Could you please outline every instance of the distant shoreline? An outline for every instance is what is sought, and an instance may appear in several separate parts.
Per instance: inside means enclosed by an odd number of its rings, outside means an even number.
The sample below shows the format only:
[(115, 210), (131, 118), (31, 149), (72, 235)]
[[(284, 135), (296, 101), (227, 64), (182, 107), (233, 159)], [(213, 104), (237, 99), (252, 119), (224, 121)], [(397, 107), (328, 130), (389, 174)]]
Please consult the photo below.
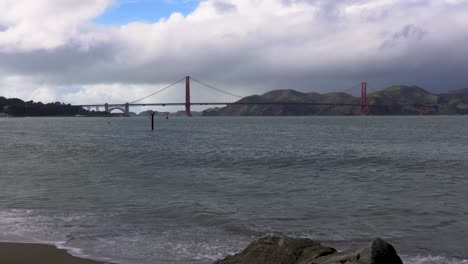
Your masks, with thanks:
[[(210, 118), (223, 117), (358, 117), (362, 115), (212, 115), (214, 116), (208, 115), (201, 115), (199, 116), (193, 116), (196, 117)], [(61, 115), (43, 116), (13, 116), (9, 115), (9, 116), (0, 115), (0, 119), (3, 118), (5, 119), (10, 118), (18, 119), (16, 118), (59, 118), (63, 117), (70, 118), (109, 118), (122, 117), (120, 116), (88, 116), (84, 115), (76, 116), (65, 116)], [(399, 114), (378, 114), (374, 115), (370, 114), (366, 116), (373, 117), (371, 116), (378, 117), (396, 117), (419, 116), (467, 116), (467, 114), (403, 114), (405, 115)], [(141, 115), (132, 116), (127, 118), (147, 118), (147, 116)], [(169, 117), (173, 118), (178, 117), (185, 117), (181, 116), (170, 115)], [(167, 116), (159, 115), (154, 116), (160, 118), (164, 118)]]

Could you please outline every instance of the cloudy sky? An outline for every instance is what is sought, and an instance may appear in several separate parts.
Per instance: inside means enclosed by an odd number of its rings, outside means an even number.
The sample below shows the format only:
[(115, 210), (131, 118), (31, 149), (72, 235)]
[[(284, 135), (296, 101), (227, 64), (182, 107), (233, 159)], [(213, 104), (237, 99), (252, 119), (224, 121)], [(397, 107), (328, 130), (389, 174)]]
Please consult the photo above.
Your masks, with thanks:
[[(468, 86), (468, 0), (202, 0), (0, 0), (0, 95), (38, 101), (61, 101), (78, 104), (97, 102), (126, 102), (141, 97), (185, 76), (190, 75), (220, 88), (244, 95), (282, 88), (319, 92), (345, 90), (366, 79), (373, 90), (393, 84), (418, 85), (433, 91), (444, 91)], [(153, 97), (146, 102), (161, 100)]]

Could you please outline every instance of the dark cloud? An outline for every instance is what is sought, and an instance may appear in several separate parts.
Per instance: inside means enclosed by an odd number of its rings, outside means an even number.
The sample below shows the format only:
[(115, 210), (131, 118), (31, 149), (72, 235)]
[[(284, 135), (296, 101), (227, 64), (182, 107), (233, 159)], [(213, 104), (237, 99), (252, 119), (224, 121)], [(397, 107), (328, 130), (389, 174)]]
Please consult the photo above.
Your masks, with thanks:
[(237, 7), (234, 5), (230, 3), (221, 1), (215, 1), (213, 4), (217, 10), (218, 12), (222, 13), (226, 13), (233, 12), (237, 10)]
[[(239, 11), (231, 1), (211, 1), (218, 15), (231, 12), (227, 19), (210, 20), (203, 17), (178, 17), (154, 24), (140, 23), (111, 28), (99, 28), (99, 33), (107, 36), (91, 45), (83, 45), (77, 42), (50, 49), (0, 51), (0, 76), (26, 76), (57, 87), (76, 87), (72, 89), (56, 89), (58, 94), (78, 93), (77, 86), (102, 84), (137, 85), (155, 85), (169, 83), (190, 75), (227, 90), (234, 90), (244, 95), (282, 88), (321, 92), (346, 90), (362, 81), (368, 81), (370, 88), (379, 89), (395, 84), (418, 85), (439, 92), (467, 86), (468, 52), (463, 42), (468, 36), (456, 23), (465, 13), (450, 6), (439, 11), (427, 10), (427, 1), (398, 2), (394, 5), (379, 7), (379, 1), (351, 1), (355, 6), (349, 6), (350, 1), (281, 0), (286, 8), (292, 8), (293, 15), (273, 14), (260, 10), (258, 14), (268, 14), (263, 17), (257, 17), (257, 10), (252, 10), (254, 24), (249, 22), (249, 14), (242, 14), (233, 20)], [(305, 4), (317, 8), (309, 12), (294, 8), (294, 4)], [(449, 11), (460, 18), (448, 21), (452, 15), (443, 13)], [(444, 16), (439, 20), (427, 20), (438, 14)], [(415, 13), (414, 18), (405, 16), (409, 13)], [(135, 97), (129, 89), (129, 97)], [(342, 7), (350, 7), (346, 12)]]
[(16, 52), (0, 52), (0, 70), (10, 74), (31, 75), (54, 76), (80, 74), (80, 72), (87, 71), (91, 68), (95, 67), (101, 63), (112, 61), (115, 50), (113, 45), (109, 44), (102, 44), (102, 45), (91, 47), (87, 49), (83, 49), (76, 45), (69, 45), (51, 50), (39, 50), (27, 52), (18, 51)]
[[(83, 50), (75, 46), (70, 46), (49, 51), (39, 51), (24, 53), (0, 53), (0, 69), (9, 74), (38, 76), (57, 86), (64, 85), (108, 83), (147, 84), (169, 83), (187, 75), (191, 75), (226, 88), (236, 87), (246, 93), (250, 90), (264, 91), (269, 89), (288, 88), (304, 91), (312, 91), (323, 92), (331, 90), (344, 90), (364, 80), (369, 81), (375, 87), (381, 88), (394, 84), (404, 84), (419, 85), (435, 91), (443, 91), (449, 88), (465, 87), (468, 83), (465, 77), (468, 66), (468, 56), (457, 51), (464, 50), (463, 47), (445, 48), (436, 49), (416, 47), (396, 58), (385, 60), (378, 57), (354, 61), (350, 63), (340, 63), (318, 67), (307, 65), (291, 67), (281, 63), (287, 54), (277, 54), (272, 63), (266, 63), (258, 57), (262, 47), (250, 46), (250, 50), (243, 47), (227, 50), (220, 48), (203, 49), (187, 54), (177, 54), (169, 53), (140, 64), (133, 65), (116, 59), (119, 51), (117, 46), (106, 44)], [(382, 45), (388, 49), (394, 47), (396, 42), (406, 39), (422, 40), (423, 31), (413, 26), (407, 26), (397, 33), (390, 35), (390, 39)], [(323, 57), (316, 60), (327, 61)]]
[(384, 40), (384, 41), (381, 46), (381, 49), (393, 48), (397, 45), (402, 42), (409, 41), (421, 41), (428, 34), (426, 30), (417, 26), (409, 24), (409, 25), (404, 26), (401, 30), (390, 35), (388, 39)]

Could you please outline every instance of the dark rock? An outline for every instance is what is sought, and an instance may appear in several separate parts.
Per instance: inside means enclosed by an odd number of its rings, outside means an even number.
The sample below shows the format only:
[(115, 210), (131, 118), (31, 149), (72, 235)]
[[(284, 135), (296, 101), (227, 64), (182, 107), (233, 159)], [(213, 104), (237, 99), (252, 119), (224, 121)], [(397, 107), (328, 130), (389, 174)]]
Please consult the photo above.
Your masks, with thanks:
[(309, 239), (282, 237), (266, 237), (253, 242), (244, 250), (240, 253), (215, 262), (214, 264), (343, 264), (347, 263), (366, 264), (403, 264), (392, 245), (379, 238), (375, 239), (368, 245), (339, 253), (335, 249), (323, 246), (319, 243)]
[(371, 242), (371, 251), (372, 263), (370, 264), (402, 264), (402, 260), (400, 258), (397, 254), (396, 251), (392, 245), (383, 240), (379, 238), (375, 239)]
[(335, 253), (336, 249), (321, 246), (320, 243), (308, 239), (281, 237), (266, 237), (253, 242), (243, 251), (240, 253), (215, 262), (215, 264), (279, 264), (306, 263), (314, 260), (319, 257)]
[(343, 252), (319, 258), (307, 264), (342, 264), (346, 263), (369, 264), (403, 264), (392, 245), (381, 239), (377, 238), (372, 241), (369, 245), (362, 247), (353, 249)]

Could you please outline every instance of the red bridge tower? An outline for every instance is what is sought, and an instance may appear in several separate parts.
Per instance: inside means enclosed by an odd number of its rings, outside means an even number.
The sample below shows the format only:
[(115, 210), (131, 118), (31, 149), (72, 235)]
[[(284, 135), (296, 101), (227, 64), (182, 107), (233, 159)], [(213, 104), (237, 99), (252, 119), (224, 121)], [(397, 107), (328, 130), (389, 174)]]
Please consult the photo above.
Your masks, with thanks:
[(191, 110), (190, 93), (190, 76), (187, 76), (186, 79), (186, 91), (185, 108), (185, 112), (187, 117), (191, 117)]

